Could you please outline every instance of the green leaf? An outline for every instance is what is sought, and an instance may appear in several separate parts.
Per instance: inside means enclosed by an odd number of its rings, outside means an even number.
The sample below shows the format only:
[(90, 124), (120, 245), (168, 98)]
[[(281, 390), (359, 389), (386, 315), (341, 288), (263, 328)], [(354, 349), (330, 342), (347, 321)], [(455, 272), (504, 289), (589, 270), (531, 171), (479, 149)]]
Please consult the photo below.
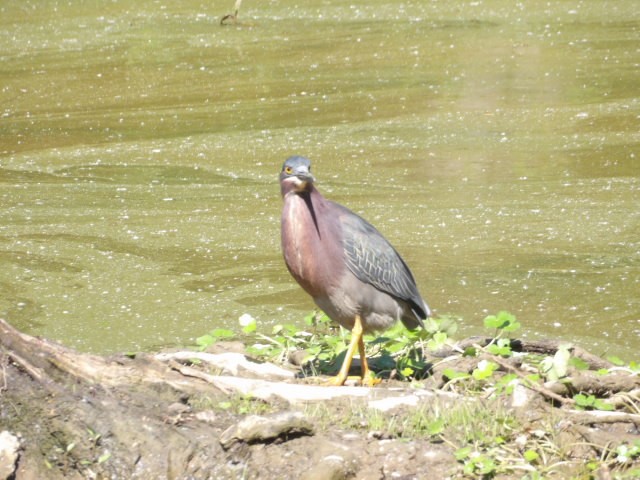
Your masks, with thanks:
[(239, 317), (239, 323), (242, 329), (243, 333), (248, 334), (252, 333), (256, 330), (257, 326), (257, 320), (250, 315), (245, 313)]
[(530, 382), (535, 383), (539, 381), (540, 379), (540, 375), (536, 373), (534, 373), (526, 375), (525, 379)]
[(502, 376), (495, 384), (496, 388), (496, 392), (499, 394), (503, 393), (510, 394), (512, 393), (514, 388), (517, 383), (520, 383), (516, 374), (512, 373), (508, 374)]
[(609, 403), (601, 399), (595, 399), (594, 404), (594, 408), (605, 411), (611, 411), (615, 410), (615, 407)]
[(438, 332), (433, 335), (432, 339), (427, 342), (427, 347), (433, 351), (437, 351), (443, 348), (446, 344), (448, 338), (446, 333), (442, 332)]
[(403, 377), (410, 377), (415, 373), (413, 369), (410, 367), (406, 367), (400, 372)]
[(310, 326), (314, 325), (315, 321), (315, 312), (312, 312), (310, 313), (304, 317), (304, 322), (305, 324)]
[(485, 328), (492, 329), (496, 329), (500, 328), (500, 323), (498, 319), (495, 315), (489, 315), (491, 316), (487, 316), (484, 320), (484, 324)]
[(573, 398), (578, 408), (587, 409), (593, 408), (598, 410), (611, 411), (615, 409), (615, 407), (604, 400), (596, 398), (594, 395), (586, 395), (579, 393), (581, 394), (576, 394)]
[(101, 464), (105, 462), (110, 459), (111, 455), (111, 453), (110, 452), (106, 452), (98, 458), (98, 464)]
[(490, 345), (486, 348), (488, 352), (498, 356), (509, 357), (512, 355), (511, 345), (511, 341), (506, 338), (499, 338), (495, 344)]
[(253, 323), (249, 324), (242, 328), (243, 333), (246, 334), (250, 334), (255, 332), (257, 328), (257, 325), (255, 321)]
[(469, 378), (471, 375), (467, 373), (454, 370), (452, 368), (448, 368), (442, 371), (442, 373), (444, 377), (450, 380), (454, 380), (464, 378)]
[(440, 331), (440, 322), (436, 319), (430, 317), (425, 320), (424, 321), (424, 327), (427, 332), (433, 334)]
[(507, 312), (503, 311), (498, 314), (498, 318), (502, 321), (502, 329), (507, 332), (513, 332), (519, 330), (522, 325), (517, 321), (515, 316)]
[(516, 321), (516, 317), (508, 312), (504, 311), (500, 311), (497, 315), (493, 315), (487, 316), (484, 320), (484, 324), (486, 328), (493, 329), (502, 330), (506, 332), (512, 332), (516, 331), (521, 327), (520, 323)]
[(589, 368), (589, 364), (580, 358), (576, 357), (572, 357), (569, 361), (569, 364), (578, 370), (588, 370)]
[(600, 462), (598, 461), (591, 461), (586, 464), (588, 470), (593, 471), (594, 471), (598, 470), (601, 466)]
[(524, 459), (528, 462), (531, 463), (535, 461), (539, 458), (539, 454), (536, 451), (532, 450), (526, 450), (523, 454)]
[(458, 329), (458, 323), (455, 318), (444, 316), (439, 319), (440, 327), (440, 331), (441, 331), (447, 334), (449, 338), (455, 335)]
[(465, 348), (463, 353), (463, 357), (474, 357), (478, 355), (478, 353), (477, 348), (473, 347), (474, 346), (470, 346)]
[(618, 357), (614, 355), (610, 356), (606, 356), (607, 360), (617, 366), (624, 366), (625, 364), (625, 362), (621, 359)]
[(428, 432), (430, 436), (434, 436), (439, 435), (444, 431), (444, 421), (443, 419), (439, 419), (429, 423), (427, 426), (427, 432)]
[(595, 396), (591, 395), (588, 396), (581, 393), (574, 395), (573, 399), (576, 403), (577, 406), (585, 408), (593, 407), (595, 400)]
[(480, 456), (472, 460), (475, 467), (475, 471), (483, 475), (488, 475), (494, 472), (496, 468), (494, 461), (490, 458), (485, 456)]
[(454, 453), (455, 457), (458, 461), (461, 461), (469, 457), (473, 450), (472, 447), (467, 446), (469, 447), (464, 447), (459, 449)]
[(215, 338), (215, 341), (217, 341), (228, 338), (232, 338), (235, 335), (233, 331), (228, 329), (221, 328), (217, 328), (210, 332), (210, 335)]
[(205, 348), (211, 345), (216, 341), (214, 337), (208, 334), (196, 338), (196, 345), (201, 346), (199, 347)]
[(473, 369), (472, 376), (477, 380), (484, 380), (490, 378), (493, 374), (493, 372), (499, 367), (496, 363), (485, 360), (481, 360), (478, 364), (477, 368)]

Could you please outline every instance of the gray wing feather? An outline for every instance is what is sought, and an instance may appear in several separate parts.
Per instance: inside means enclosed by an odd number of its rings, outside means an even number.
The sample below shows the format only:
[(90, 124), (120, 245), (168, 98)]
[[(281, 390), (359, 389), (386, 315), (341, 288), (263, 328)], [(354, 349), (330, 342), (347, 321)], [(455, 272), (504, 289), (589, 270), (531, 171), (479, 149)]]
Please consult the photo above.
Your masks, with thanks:
[(345, 256), (347, 265), (351, 272), (360, 280), (371, 285), (388, 294), (409, 304), (415, 315), (421, 319), (426, 318), (428, 313), (427, 308), (419, 293), (413, 276), (405, 262), (389, 242), (368, 222), (342, 206), (344, 210), (340, 217), (342, 228)]

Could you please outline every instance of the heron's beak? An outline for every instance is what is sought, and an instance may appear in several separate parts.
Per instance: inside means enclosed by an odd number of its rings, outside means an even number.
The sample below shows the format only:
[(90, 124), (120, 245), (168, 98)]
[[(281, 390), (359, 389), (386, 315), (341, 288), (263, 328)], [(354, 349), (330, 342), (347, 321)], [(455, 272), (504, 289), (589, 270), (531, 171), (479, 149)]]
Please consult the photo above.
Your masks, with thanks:
[(312, 183), (316, 180), (315, 179), (308, 169), (303, 166), (299, 166), (294, 173), (294, 174), (298, 179), (305, 183)]

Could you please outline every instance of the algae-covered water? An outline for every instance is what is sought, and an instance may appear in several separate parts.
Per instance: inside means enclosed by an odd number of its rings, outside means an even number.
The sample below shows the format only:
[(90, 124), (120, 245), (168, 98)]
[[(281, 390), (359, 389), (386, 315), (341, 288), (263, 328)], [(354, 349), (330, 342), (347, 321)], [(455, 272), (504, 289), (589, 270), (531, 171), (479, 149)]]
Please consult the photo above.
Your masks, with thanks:
[(640, 15), (634, 0), (527, 2), (275, 1), (243, 3), (238, 25), (221, 27), (218, 20), (232, 9), (232, 2), (92, 1), (6, 1), (0, 8), (0, 314), (27, 333), (43, 335), (84, 351), (109, 352), (187, 343), (217, 326), (235, 326), (240, 314), (252, 314), (266, 333), (276, 323), (297, 323), (314, 305), (288, 275), (280, 255), (278, 170), (291, 153), (310, 156), (321, 191), (366, 217), (390, 239), (411, 267), (424, 297), (436, 313), (460, 317), (460, 335), (479, 333), (484, 316), (505, 308), (518, 316), (525, 336), (561, 338), (600, 352), (631, 358), (640, 347)]

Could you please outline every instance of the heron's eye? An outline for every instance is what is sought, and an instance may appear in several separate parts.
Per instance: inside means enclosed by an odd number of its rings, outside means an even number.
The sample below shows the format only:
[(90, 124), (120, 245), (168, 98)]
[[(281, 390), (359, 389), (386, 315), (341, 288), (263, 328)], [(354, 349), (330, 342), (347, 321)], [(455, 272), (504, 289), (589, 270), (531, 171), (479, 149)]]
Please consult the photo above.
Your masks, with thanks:
[(293, 172), (293, 170), (290, 166), (286, 166), (288, 167), (285, 167), (285, 173), (290, 174), (294, 173)]

